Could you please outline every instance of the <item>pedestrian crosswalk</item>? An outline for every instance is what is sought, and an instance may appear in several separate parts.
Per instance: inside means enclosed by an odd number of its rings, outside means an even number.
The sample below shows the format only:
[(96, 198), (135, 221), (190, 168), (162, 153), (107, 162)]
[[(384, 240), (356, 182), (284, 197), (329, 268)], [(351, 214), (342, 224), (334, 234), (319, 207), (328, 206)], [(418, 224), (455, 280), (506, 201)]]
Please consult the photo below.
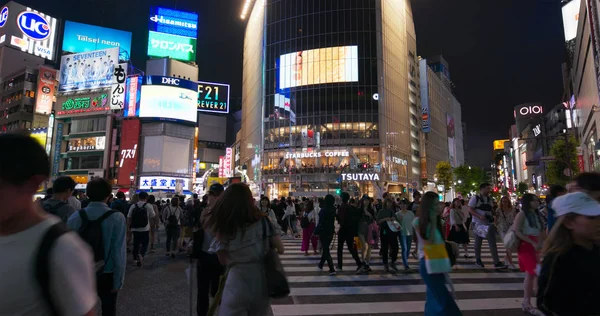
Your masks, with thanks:
[[(288, 239), (283, 241), (286, 251), (280, 256), (291, 286), (291, 292), (288, 298), (272, 301), (272, 311), (275, 316), (332, 315), (423, 315), (426, 289), (418, 270), (418, 260), (411, 256), (409, 260), (410, 271), (401, 270), (398, 274), (384, 273), (381, 258), (375, 248), (372, 252), (371, 267), (373, 271), (367, 275), (355, 275), (356, 266), (348, 251), (344, 249), (344, 269), (335, 276), (329, 276), (325, 267), (323, 273), (316, 268), (321, 255), (314, 255), (312, 251), (306, 256), (300, 251), (301, 239)], [(524, 274), (517, 270), (506, 270), (498, 271), (493, 269), (493, 262), (488, 245), (482, 245), (482, 258), (485, 268), (475, 267), (475, 258), (465, 259), (462, 252), (451, 275), (454, 285), (458, 305), (465, 315), (522, 315), (520, 308), (522, 299)], [(333, 263), (337, 265), (337, 244), (332, 251)], [(498, 245), (499, 257), (503, 258), (505, 249), (502, 245)], [(469, 255), (474, 256), (472, 244), (469, 248)], [(397, 266), (402, 267), (400, 255)], [(514, 255), (514, 263), (518, 260)]]

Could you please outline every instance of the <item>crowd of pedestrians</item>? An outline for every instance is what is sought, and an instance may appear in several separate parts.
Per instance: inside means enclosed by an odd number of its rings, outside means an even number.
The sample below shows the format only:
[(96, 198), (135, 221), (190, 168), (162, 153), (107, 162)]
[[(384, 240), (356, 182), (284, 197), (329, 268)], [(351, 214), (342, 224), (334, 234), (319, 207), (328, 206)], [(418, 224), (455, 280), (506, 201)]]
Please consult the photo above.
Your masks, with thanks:
[[(32, 196), (49, 176), (50, 164), (44, 149), (28, 136), (0, 135), (0, 147), (10, 151), (12, 155), (0, 155), (0, 200), (4, 201), (0, 214), (0, 252), (7, 255), (0, 262), (0, 315), (96, 315), (99, 304), (102, 315), (116, 315), (118, 293), (126, 282), (126, 271), (129, 241), (133, 263), (141, 268), (148, 251), (160, 242), (158, 230), (162, 222), (166, 230), (165, 256), (174, 257), (188, 249), (190, 257), (197, 263), (197, 315), (267, 315), (271, 299), (288, 295), (290, 291), (277, 255), (285, 252), (283, 238), (302, 238), (301, 251), (306, 255), (320, 253), (319, 270), (327, 266), (332, 276), (344, 270), (344, 252), (349, 251), (357, 268), (350, 273), (369, 274), (372, 249), (377, 249), (385, 273), (399, 273), (397, 263), (400, 256), (405, 270), (411, 269), (408, 263), (413, 241), (420, 274), (426, 287), (425, 315), (463, 315), (456, 302), (450, 273), (460, 247), (466, 260), (470, 258), (467, 245), (474, 239), (475, 265), (484, 268), (480, 246), (485, 238), (488, 242), (495, 269), (517, 268), (524, 272), (522, 310), (531, 315), (596, 315), (600, 313), (595, 301), (600, 294), (600, 274), (597, 268), (600, 263), (600, 173), (583, 173), (565, 188), (552, 185), (545, 207), (537, 195), (526, 193), (516, 203), (504, 196), (497, 203), (490, 195), (490, 185), (481, 183), (479, 193), (467, 200), (456, 199), (450, 203), (439, 203), (439, 194), (432, 192), (414, 193), (412, 202), (384, 194), (380, 201), (364, 195), (357, 201), (344, 191), (337, 200), (332, 194), (319, 199), (282, 199), (271, 202), (265, 197), (256, 202), (247, 184), (239, 183), (224, 187), (217, 183), (211, 185), (206, 196), (201, 201), (196, 194), (186, 202), (182, 195), (163, 202), (143, 191), (127, 200), (121, 191), (113, 197), (111, 184), (100, 177), (88, 182), (84, 197), (75, 190), (75, 184), (70, 177), (56, 177), (47, 197), (40, 201), (33, 201)], [(504, 262), (500, 261), (496, 245), (499, 236), (505, 244)], [(332, 243), (337, 243), (337, 265), (331, 254)]]

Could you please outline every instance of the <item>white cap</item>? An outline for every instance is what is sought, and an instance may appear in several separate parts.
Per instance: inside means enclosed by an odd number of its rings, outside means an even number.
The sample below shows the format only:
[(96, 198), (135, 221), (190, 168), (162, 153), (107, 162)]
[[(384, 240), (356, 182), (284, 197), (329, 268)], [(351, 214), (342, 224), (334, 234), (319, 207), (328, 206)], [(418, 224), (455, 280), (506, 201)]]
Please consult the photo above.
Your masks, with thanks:
[(571, 213), (573, 213), (585, 216), (600, 216), (600, 204), (595, 200), (585, 193), (581, 192), (573, 192), (575, 193), (570, 193), (560, 196), (553, 200), (552, 207), (555, 211), (557, 215), (557, 217)]

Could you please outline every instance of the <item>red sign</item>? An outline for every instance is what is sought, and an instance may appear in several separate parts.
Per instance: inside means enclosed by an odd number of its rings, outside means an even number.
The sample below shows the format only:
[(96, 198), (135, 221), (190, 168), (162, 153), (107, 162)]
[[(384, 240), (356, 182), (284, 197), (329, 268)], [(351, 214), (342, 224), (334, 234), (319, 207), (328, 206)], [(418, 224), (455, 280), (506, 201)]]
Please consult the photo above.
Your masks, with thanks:
[(53, 107), (57, 70), (40, 65), (37, 88), (36, 99), (35, 113), (50, 115)]
[(136, 170), (138, 162), (138, 144), (140, 136), (140, 121), (137, 119), (132, 119), (128, 120), (124, 120), (122, 124), (121, 135), (121, 142), (119, 150), (119, 158), (118, 181), (118, 186), (128, 186), (131, 184), (130, 175), (133, 173), (136, 177)]
[(585, 165), (584, 158), (583, 154), (579, 154), (581, 155), (578, 155), (578, 163), (580, 173), (585, 171)]

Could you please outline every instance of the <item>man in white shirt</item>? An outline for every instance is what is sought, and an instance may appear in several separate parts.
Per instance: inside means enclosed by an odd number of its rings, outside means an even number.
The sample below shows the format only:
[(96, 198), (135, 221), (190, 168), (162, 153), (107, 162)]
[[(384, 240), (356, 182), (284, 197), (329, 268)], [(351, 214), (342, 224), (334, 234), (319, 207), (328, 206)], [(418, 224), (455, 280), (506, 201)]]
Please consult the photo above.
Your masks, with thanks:
[(136, 204), (130, 207), (127, 218), (127, 224), (131, 229), (133, 236), (133, 255), (134, 261), (138, 267), (142, 267), (143, 259), (146, 254), (149, 242), (150, 224), (150, 219), (156, 216), (154, 209), (151, 204), (147, 203), (148, 195), (146, 192), (140, 192), (139, 197), (140, 201)]
[(74, 232), (69, 232), (59, 218), (44, 212), (32, 198), (42, 182), (48, 179), (50, 164), (44, 149), (30, 136), (5, 134), (0, 136), (0, 148), (11, 154), (0, 155), (0, 201), (4, 202), (0, 210), (0, 251), (3, 255), (0, 265), (0, 316), (34, 316), (58, 315), (69, 316), (96, 315), (95, 308), (97, 301), (93, 258), (89, 248)]

